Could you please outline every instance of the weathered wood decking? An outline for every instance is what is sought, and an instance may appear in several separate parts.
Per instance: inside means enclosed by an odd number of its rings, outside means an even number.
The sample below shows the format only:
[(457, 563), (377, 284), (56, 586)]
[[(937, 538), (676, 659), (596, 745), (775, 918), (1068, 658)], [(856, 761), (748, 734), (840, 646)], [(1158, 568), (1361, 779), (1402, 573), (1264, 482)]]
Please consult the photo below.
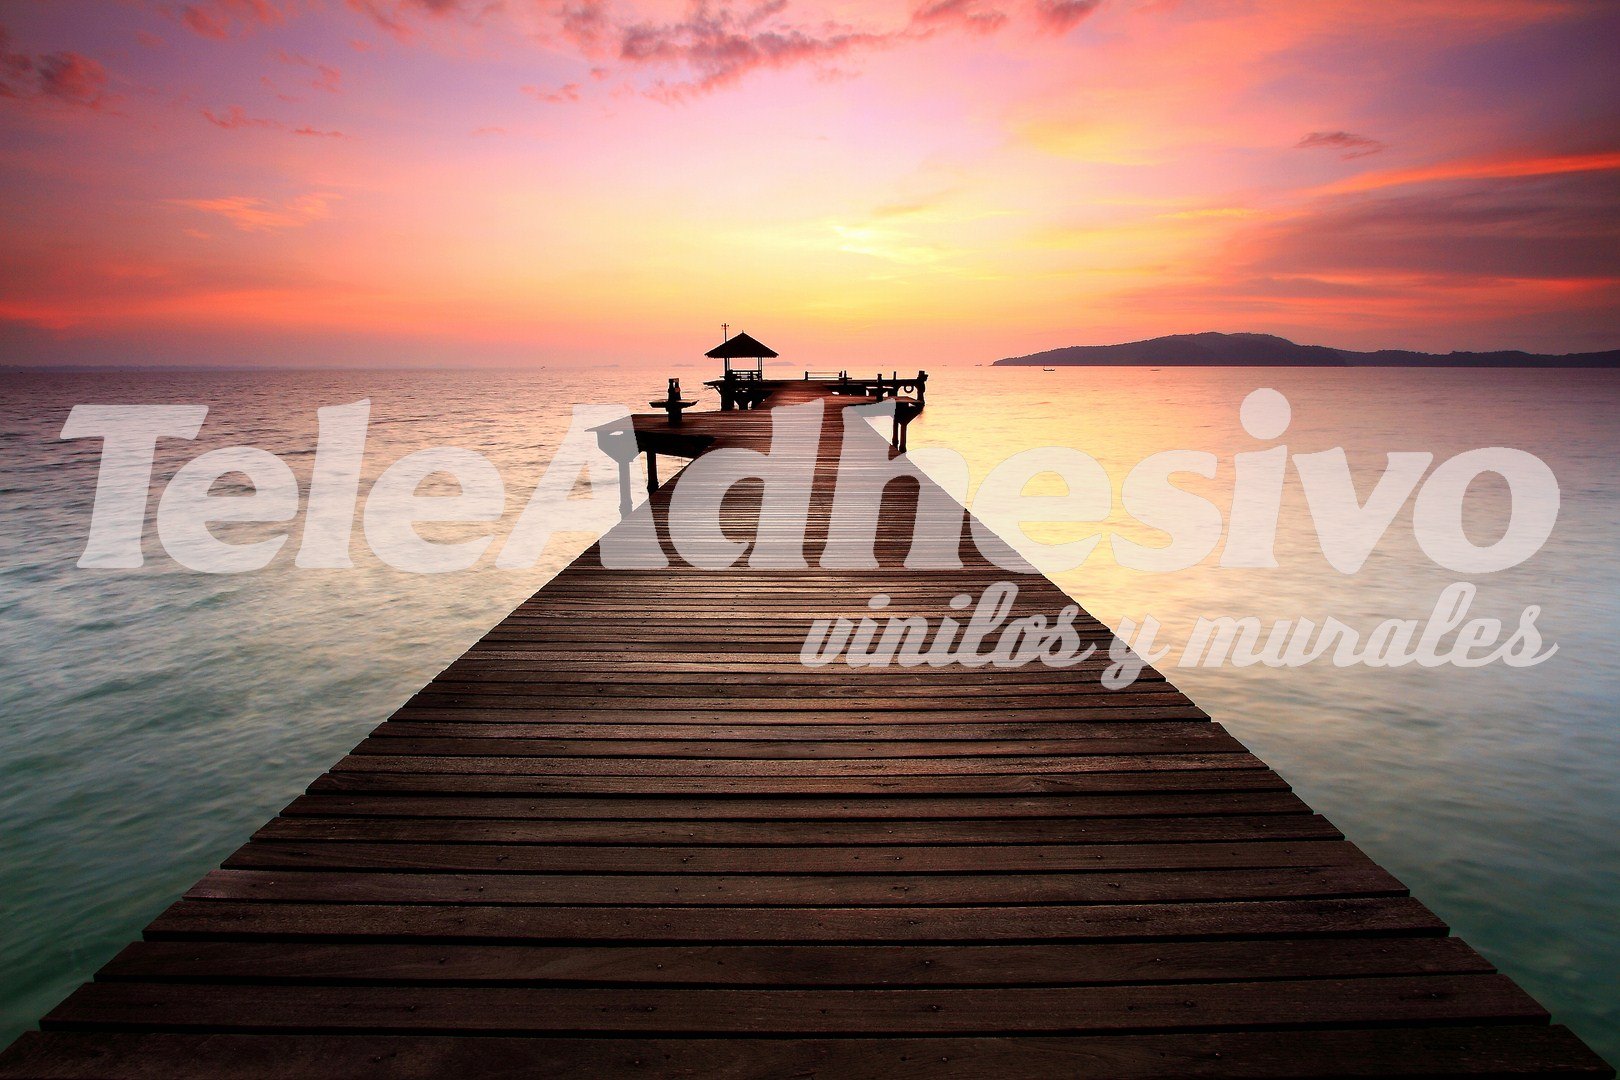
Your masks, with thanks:
[[(1008, 578), (964, 539), (961, 572), (903, 572), (916, 487), (893, 485), (877, 572), (831, 572), (814, 567), (827, 522), (845, 398), (830, 398), (811, 511), (808, 571), (603, 570), (594, 548), (509, 616), (169, 910), (0, 1060), (0, 1077), (671, 1076), (1097, 1077), (1610, 1074), (1606, 1066), (1289, 790), (1288, 785), (1155, 672), (1123, 693), (1101, 688), (1098, 663), (1058, 670), (804, 668), (797, 652), (812, 617), (862, 614), (877, 591), (894, 597), (889, 613), (944, 615), (948, 598)], [(772, 420), (767, 411), (688, 415), (680, 436), (764, 448)], [(1041, 577), (1020, 578), (1020, 611), (1057, 611), (1068, 599)], [(737, 538), (754, 535), (759, 489), (742, 484), (726, 505)], [(809, 382), (778, 388), (771, 405), (811, 399), (825, 390)], [(655, 518), (668, 506), (668, 485), (652, 498)]]

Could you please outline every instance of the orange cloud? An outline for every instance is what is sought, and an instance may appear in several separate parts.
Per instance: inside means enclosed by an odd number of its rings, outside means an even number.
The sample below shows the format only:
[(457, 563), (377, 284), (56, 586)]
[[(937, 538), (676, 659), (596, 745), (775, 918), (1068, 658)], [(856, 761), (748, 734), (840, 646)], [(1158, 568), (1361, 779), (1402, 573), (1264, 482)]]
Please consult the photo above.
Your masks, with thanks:
[(239, 230), (246, 232), (274, 232), (303, 227), (329, 216), (330, 204), (339, 197), (325, 192), (312, 192), (292, 199), (280, 205), (253, 196), (228, 196), (209, 199), (169, 199), (171, 204), (222, 217)]
[(1360, 174), (1329, 185), (1320, 190), (1326, 194), (1362, 192), (1397, 186), (1438, 181), (1519, 178), (1620, 169), (1620, 151), (1521, 158), (1491, 159), (1449, 162), (1419, 167)]

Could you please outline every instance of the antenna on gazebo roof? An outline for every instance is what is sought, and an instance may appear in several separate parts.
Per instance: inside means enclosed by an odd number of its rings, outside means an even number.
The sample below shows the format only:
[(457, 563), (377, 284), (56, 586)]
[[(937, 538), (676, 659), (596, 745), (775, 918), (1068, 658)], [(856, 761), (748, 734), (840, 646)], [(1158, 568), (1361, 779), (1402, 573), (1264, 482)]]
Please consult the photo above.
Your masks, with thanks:
[(729, 323), (722, 323), (723, 333), (723, 341), (729, 340)]

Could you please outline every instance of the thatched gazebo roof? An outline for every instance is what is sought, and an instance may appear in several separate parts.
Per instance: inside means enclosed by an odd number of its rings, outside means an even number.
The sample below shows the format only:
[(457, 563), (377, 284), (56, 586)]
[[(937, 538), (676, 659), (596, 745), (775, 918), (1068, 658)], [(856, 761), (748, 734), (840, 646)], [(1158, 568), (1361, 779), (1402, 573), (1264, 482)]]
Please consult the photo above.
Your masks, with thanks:
[(758, 341), (746, 333), (740, 332), (704, 354), (709, 358), (732, 359), (753, 358), (757, 359), (778, 357), (778, 353)]

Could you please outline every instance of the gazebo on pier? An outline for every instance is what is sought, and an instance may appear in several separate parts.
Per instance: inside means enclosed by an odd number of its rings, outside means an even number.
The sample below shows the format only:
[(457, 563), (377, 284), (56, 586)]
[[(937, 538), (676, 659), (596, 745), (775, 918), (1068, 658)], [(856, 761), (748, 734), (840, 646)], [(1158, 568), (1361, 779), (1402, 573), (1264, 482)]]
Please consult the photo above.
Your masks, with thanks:
[[(778, 353), (746, 333), (740, 332), (705, 353), (708, 358), (722, 359), (725, 365), (723, 377), (708, 384), (715, 387), (720, 394), (722, 411), (736, 407), (747, 409), (756, 406), (763, 395), (763, 359), (777, 357)], [(753, 367), (740, 366), (734, 361), (754, 360)]]
[[(762, 378), (764, 358), (778, 358), (778, 353), (742, 331), (734, 336), (730, 336), (718, 346), (708, 351), (705, 355), (710, 358), (724, 359), (725, 365), (726, 378), (757, 379)], [(733, 360), (753, 359), (755, 363), (752, 369), (734, 365)]]

